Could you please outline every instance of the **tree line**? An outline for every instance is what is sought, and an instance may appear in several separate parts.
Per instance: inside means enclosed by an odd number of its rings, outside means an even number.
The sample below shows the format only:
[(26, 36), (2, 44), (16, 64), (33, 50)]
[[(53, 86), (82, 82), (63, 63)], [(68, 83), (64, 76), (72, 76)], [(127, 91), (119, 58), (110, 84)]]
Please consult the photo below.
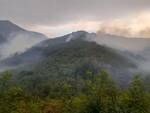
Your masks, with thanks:
[(5, 72), (1, 74), (0, 79), (0, 113), (150, 113), (150, 92), (145, 89), (145, 85), (142, 78), (138, 75), (134, 76), (130, 83), (126, 89), (122, 89), (113, 81), (111, 77), (107, 72), (103, 70), (99, 73), (95, 75), (91, 72), (87, 70), (85, 74), (81, 77), (67, 78), (60, 81), (56, 81), (49, 86), (47, 85), (43, 85), (40, 87), (42, 91), (37, 93), (30, 90), (26, 90), (26, 88), (22, 87), (13, 80), (13, 74), (10, 72)]

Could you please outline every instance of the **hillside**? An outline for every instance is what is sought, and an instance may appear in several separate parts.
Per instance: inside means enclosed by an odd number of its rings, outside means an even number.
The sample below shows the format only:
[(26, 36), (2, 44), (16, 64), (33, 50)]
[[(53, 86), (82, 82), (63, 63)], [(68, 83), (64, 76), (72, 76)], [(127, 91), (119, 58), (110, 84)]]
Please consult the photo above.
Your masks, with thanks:
[(14, 54), (14, 55), (7, 58), (0, 62), (0, 67), (10, 67), (16, 65), (14, 66), (18, 66), (28, 64), (33, 64), (48, 57), (47, 54), (47, 52), (51, 52), (52, 51), (56, 48), (60, 48), (61, 46), (66, 44), (73, 40), (80, 39), (86, 40), (85, 39), (88, 37), (86, 36), (90, 37), (94, 35), (93, 34), (85, 32), (86, 31), (77, 31), (79, 32), (74, 32), (70, 34), (64, 36), (58, 37), (52, 39), (48, 39), (41, 42), (30, 48), (26, 51), (22, 53)]
[(11, 55), (12, 55), (16, 53), (23, 52), (28, 48), (29, 48), (43, 40), (47, 39), (48, 38), (44, 35), (40, 33), (29, 31), (24, 29), (9, 21), (1, 20), (0, 23), (0, 57), (1, 55), (0, 59), (3, 59), (9, 57)]
[[(130, 104), (131, 98), (134, 103), (136, 99), (131, 95), (139, 96), (138, 106), (141, 102), (145, 103), (149, 103), (149, 95), (150, 94), (146, 92), (149, 90), (149, 78), (146, 78), (144, 82), (142, 81), (143, 79), (138, 76), (133, 77), (137, 67), (131, 58), (136, 58), (132, 54), (107, 47), (103, 45), (100, 45), (93, 41), (89, 41), (90, 36), (92, 39), (95, 34), (81, 31), (79, 31), (64, 36), (53, 39), (49, 39), (41, 42), (24, 52), (19, 54), (17, 54), (4, 60), (0, 63), (3, 68), (4, 64), (7, 68), (7, 65), (11, 71), (7, 71), (1, 74), (0, 83), (1, 96), (0, 101), (3, 103), (0, 103), (1, 106), (0, 109), (2, 112), (11, 110), (18, 111), (21, 107), (24, 110), (30, 111), (34, 113), (49, 113), (53, 112), (60, 113), (98, 113), (107, 110), (109, 111), (105, 113), (108, 113), (113, 109), (114, 113), (123, 112), (127, 110), (137, 105)], [(149, 104), (148, 104), (143, 107), (145, 112), (145, 110), (149, 112)], [(145, 85), (148, 90), (144, 89), (144, 85)], [(101, 109), (100, 105), (105, 109)], [(13, 69), (14, 65), (17, 68)], [(21, 106), (18, 109), (18, 105)]]
[[(18, 64), (19, 68), (15, 70), (17, 74), (14, 78), (17, 82), (28, 89), (33, 87), (34, 84), (34, 89), (29, 89), (32, 90), (39, 90), (42, 86), (50, 83), (51, 82), (57, 81), (69, 78), (75, 79), (77, 77), (83, 77), (87, 71), (91, 71), (94, 75), (98, 73), (102, 70), (104, 69), (108, 71), (112, 76), (114, 80), (115, 80), (123, 87), (125, 87), (128, 83), (133, 73), (130, 69), (135, 69), (136, 65), (131, 61), (127, 58), (118, 53), (116, 50), (103, 46), (99, 45), (94, 42), (90, 42), (85, 40), (87, 35), (89, 36), (90, 34), (86, 32), (76, 32), (76, 34), (80, 34), (78, 38), (66, 42), (66, 39), (71, 35), (68, 35), (54, 39), (50, 39), (46, 41), (40, 43), (34, 47), (30, 49), (24, 53), (19, 55), (17, 55), (3, 62), (3, 64), (6, 63), (12, 66)], [(19, 66), (20, 63), (20, 65), (24, 64), (23, 66)]]
[(38, 36), (34, 38), (44, 38), (45, 37), (46, 38), (43, 34), (35, 32), (29, 31), (26, 30), (15, 24), (10, 21), (4, 20), (0, 20), (0, 35), (6, 39), (8, 41), (10, 40), (8, 39), (14, 38), (14, 36), (20, 33), (20, 34), (23, 33), (28, 33), (36, 36)]

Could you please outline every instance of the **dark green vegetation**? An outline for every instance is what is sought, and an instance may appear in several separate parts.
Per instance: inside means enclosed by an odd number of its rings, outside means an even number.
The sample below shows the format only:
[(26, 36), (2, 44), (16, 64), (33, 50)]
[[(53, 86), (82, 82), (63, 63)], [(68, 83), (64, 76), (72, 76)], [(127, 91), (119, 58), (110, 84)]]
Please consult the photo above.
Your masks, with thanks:
[[(47, 83), (43, 84), (39, 83), (40, 88), (41, 92), (36, 93), (32, 90), (28, 90), (28, 91), (19, 85), (12, 79), (13, 75), (9, 72), (5, 72), (1, 75), (0, 82), (0, 113), (150, 113), (150, 94), (146, 89), (145, 91), (145, 86), (141, 77), (139, 76), (135, 76), (130, 83), (127, 89), (121, 90), (110, 77), (107, 72), (103, 70), (99, 73), (95, 75), (90, 71), (86, 70), (84, 74), (80, 77), (70, 77), (66, 76), (63, 80), (53, 81), (49, 81), (49, 86)], [(34, 84), (35, 81), (31, 81), (33, 82), (33, 87), (37, 87)], [(30, 75), (30, 73), (27, 74)]]
[[(54, 39), (50, 39), (42, 42), (31, 48), (25, 52), (20, 54), (17, 54), (5, 60), (0, 63), (3, 68), (4, 65), (8, 66), (16, 66), (16, 69), (9, 72), (8, 71), (0, 74), (0, 113), (150, 113), (150, 101), (149, 76), (144, 80), (138, 76), (133, 77), (133, 71), (136, 67), (135, 63), (128, 58), (123, 56), (123, 52), (118, 51), (104, 46), (99, 45), (94, 42), (90, 42), (85, 39), (94, 35), (83, 31), (79, 31), (65, 36)], [(73, 39), (69, 41), (66, 41), (69, 37)]]
[[(92, 72), (92, 74), (97, 74), (101, 70), (105, 69), (109, 71), (113, 76), (113, 79), (117, 81), (122, 87), (126, 86), (130, 77), (129, 75), (132, 74), (127, 72), (128, 68), (134, 67), (133, 63), (128, 62), (129, 60), (120, 55), (119, 55), (113, 50), (109, 48), (98, 45), (94, 42), (88, 42), (80, 40), (74, 40), (76, 41), (72, 41), (69, 43), (63, 44), (59, 46), (52, 48), (44, 48), (44, 53), (46, 57), (47, 58), (35, 65), (30, 69), (16, 72), (15, 75), (14, 79), (23, 87), (28, 90), (32, 90), (33, 92), (37, 94), (41, 94), (41, 92), (46, 92), (44, 95), (51, 93), (46, 89), (54, 86), (49, 84), (52, 83), (58, 82), (58, 83), (65, 80), (67, 76), (68, 81), (73, 83), (72, 79), (77, 78), (82, 78), (83, 74), (88, 70)], [(47, 87), (44, 90), (43, 86)]]
[[(35, 87), (32, 88), (32, 90), (36, 90), (36, 92), (41, 88), (37, 88), (37, 86), (40, 87), (42, 83), (43, 84), (49, 84), (50, 81), (59, 80), (63, 80), (64, 76), (73, 77), (80, 77), (84, 74), (87, 69), (91, 71), (93, 74), (97, 74), (100, 70), (105, 69), (112, 75), (114, 80), (118, 82), (122, 87), (125, 87), (128, 83), (128, 82), (132, 75), (133, 73), (128, 69), (132, 69), (136, 68), (135, 64), (129, 59), (118, 53), (117, 51), (107, 47), (98, 45), (94, 42), (90, 42), (85, 40), (87, 35), (92, 35), (86, 32), (80, 31), (81, 32), (76, 32), (72, 34), (77, 38), (66, 43), (66, 39), (70, 37), (71, 34), (59, 38), (47, 40), (35, 46), (24, 53), (22, 54), (18, 54), (10, 58), (9, 58), (2, 62), (0, 64), (8, 64), (7, 67), (11, 65), (11, 66), (24, 65), (23, 68), (18, 69), (15, 73), (15, 77), (14, 78), (23, 86), (27, 88), (31, 88), (30, 85), (32, 85), (34, 80)], [(40, 84), (39, 86), (37, 85)]]

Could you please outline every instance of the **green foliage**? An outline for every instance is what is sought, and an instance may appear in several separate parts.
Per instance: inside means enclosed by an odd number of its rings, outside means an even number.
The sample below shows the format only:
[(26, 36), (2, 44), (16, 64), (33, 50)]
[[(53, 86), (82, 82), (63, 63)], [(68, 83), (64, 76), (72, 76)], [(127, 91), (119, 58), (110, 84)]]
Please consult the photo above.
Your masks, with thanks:
[[(70, 80), (66, 82), (72, 82), (71, 79), (75, 82), (72, 83), (75, 83), (77, 79), (81, 82), (84, 78), (86, 79), (85, 72), (89, 77), (91, 72), (92, 75), (96, 75), (100, 72), (98, 71), (104, 68), (111, 71), (113, 78), (117, 78), (121, 79), (123, 77), (119, 77), (125, 75), (126, 75), (126, 68), (133, 67), (134, 63), (128, 61), (131, 61), (122, 56), (115, 51), (110, 48), (103, 46), (101, 46), (93, 42), (89, 42), (81, 40), (75, 40), (68, 43), (63, 44), (55, 46), (52, 44), (54, 46), (49, 45), (43, 48), (42, 47), (42, 52), (38, 47), (37, 51), (41, 51), (45, 57), (44, 61), (43, 59), (39, 64), (39, 62), (30, 69), (30, 65), (28, 68), (28, 71), (22, 71), (16, 75), (16, 80), (21, 86), (27, 90), (31, 90), (36, 94), (47, 96), (51, 93), (48, 89), (52, 89), (51, 86), (56, 85), (56, 87), (60, 87), (61, 86), (60, 82), (61, 84), (64, 79), (68, 79)], [(79, 89), (79, 86), (77, 90), (83, 90), (82, 85), (83, 87), (83, 83)], [(30, 57), (33, 55), (29, 55)]]
[(123, 101), (124, 103), (122, 104), (126, 107), (124, 108), (126, 112), (126, 113), (130, 112), (131, 113), (149, 113), (150, 111), (150, 103), (149, 103), (150, 101), (148, 95), (148, 94), (145, 89), (143, 81), (140, 77), (139, 75), (137, 76), (135, 76), (131, 82), (129, 86), (128, 91), (123, 95), (125, 96)]
[[(117, 108), (118, 102), (118, 95), (119, 93), (117, 87), (116, 88), (115, 84), (110, 77), (107, 72), (103, 71), (98, 75), (96, 76), (93, 82), (93, 83), (92, 87), (93, 86), (95, 87), (93, 91), (92, 92), (92, 97), (93, 97), (91, 101), (91, 104), (93, 104), (91, 110), (96, 112), (95, 110), (97, 110), (98, 113), (114, 113), (118, 112), (118, 106)], [(92, 102), (95, 101), (94, 103)], [(90, 106), (89, 107), (90, 109)], [(94, 108), (95, 107), (97, 108)]]
[[(150, 113), (150, 93), (146, 91), (143, 81), (139, 76), (135, 76), (129, 85), (128, 89), (123, 90), (119, 89), (119, 88), (106, 71), (102, 70), (96, 75), (88, 69), (82, 76), (66, 76), (60, 79), (53, 79), (48, 82), (38, 86), (40, 88), (41, 92), (36, 93), (35, 90), (28, 90), (20, 85), (13, 82), (12, 78), (12, 74), (9, 72), (4, 72), (1, 77), (0, 82), (0, 89), (6, 90), (0, 92), (0, 113)], [(28, 73), (28, 75), (23, 75), (27, 77), (32, 73)]]
[(11, 84), (11, 82), (12, 74), (8, 71), (4, 72), (0, 75), (0, 91), (3, 92), (7, 90), (5, 89), (8, 89)]

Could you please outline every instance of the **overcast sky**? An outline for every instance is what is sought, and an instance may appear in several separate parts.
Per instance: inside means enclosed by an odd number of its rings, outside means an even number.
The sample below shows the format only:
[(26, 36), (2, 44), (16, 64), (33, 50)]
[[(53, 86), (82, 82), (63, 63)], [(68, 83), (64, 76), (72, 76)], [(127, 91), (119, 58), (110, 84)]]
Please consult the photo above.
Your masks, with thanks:
[[(146, 35), (144, 34), (144, 36), (150, 36), (149, 34), (150, 24), (149, 19), (150, 21), (150, 0), (0, 0), (0, 20), (9, 20), (28, 29), (44, 33), (50, 37), (61, 35), (67, 33), (78, 30), (85, 30), (93, 32), (94, 31), (95, 33), (98, 29), (102, 30), (102, 29), (107, 32), (111, 32), (115, 33), (114, 26), (118, 27), (115, 29), (123, 29), (123, 32), (127, 30), (127, 29), (131, 29), (126, 33), (133, 35), (133, 37), (136, 33), (145, 33), (145, 28), (147, 33)], [(128, 33), (131, 32), (133, 33)]]

